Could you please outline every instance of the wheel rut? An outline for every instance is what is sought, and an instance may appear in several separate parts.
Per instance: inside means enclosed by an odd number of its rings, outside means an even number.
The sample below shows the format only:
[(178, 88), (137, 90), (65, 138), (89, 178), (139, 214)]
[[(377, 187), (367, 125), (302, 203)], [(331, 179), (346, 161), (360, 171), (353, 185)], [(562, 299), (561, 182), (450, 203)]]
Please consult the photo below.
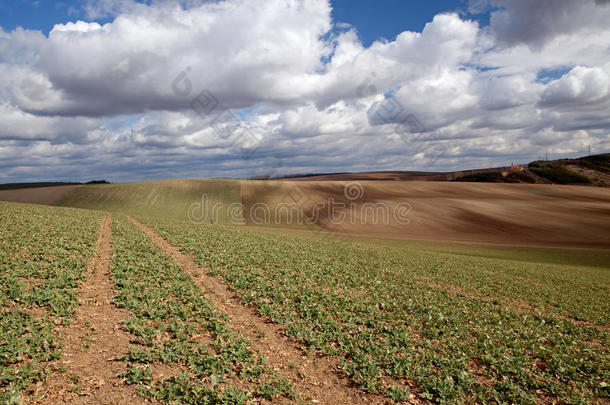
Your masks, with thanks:
[(58, 362), (57, 366), (65, 368), (65, 372), (52, 374), (44, 384), (36, 389), (32, 402), (50, 404), (62, 403), (85, 404), (137, 404), (150, 402), (138, 396), (134, 387), (124, 385), (116, 376), (124, 370), (124, 364), (117, 359), (120, 355), (128, 353), (130, 345), (130, 335), (121, 328), (122, 320), (131, 316), (129, 312), (115, 306), (112, 301), (115, 293), (114, 284), (110, 276), (112, 246), (111, 215), (107, 215), (100, 224), (100, 230), (95, 253), (88, 266), (85, 282), (81, 286), (79, 292), (80, 305), (76, 308), (76, 318), (70, 325), (59, 327), (59, 333), (65, 344), (62, 357)]
[(220, 277), (210, 275), (208, 269), (201, 267), (191, 258), (147, 226), (128, 215), (128, 219), (142, 230), (160, 247), (185, 269), (199, 287), (210, 292), (210, 297), (218, 310), (226, 314), (230, 319), (232, 327), (243, 336), (252, 342), (254, 348), (268, 359), (271, 366), (281, 376), (290, 380), (296, 388), (300, 399), (322, 404), (372, 404), (388, 402), (383, 397), (365, 392), (359, 389), (346, 377), (342, 375), (338, 367), (338, 358), (314, 354), (306, 355), (283, 333), (281, 325), (271, 323), (257, 312), (253, 306), (244, 304), (240, 297), (225, 284)]

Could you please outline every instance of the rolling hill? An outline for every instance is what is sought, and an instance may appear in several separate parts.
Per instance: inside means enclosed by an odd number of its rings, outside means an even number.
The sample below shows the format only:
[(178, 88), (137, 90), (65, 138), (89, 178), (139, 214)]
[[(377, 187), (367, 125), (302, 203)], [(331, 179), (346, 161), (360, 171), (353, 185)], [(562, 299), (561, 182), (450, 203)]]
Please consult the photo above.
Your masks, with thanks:
[(546, 184), (586, 184), (606, 187), (610, 186), (610, 154), (592, 155), (575, 159), (563, 159), (551, 161), (535, 161), (528, 164), (502, 167), (443, 172), (395, 171), (314, 174), (286, 176), (281, 179), (295, 181), (354, 181), (377, 180), (389, 181), (393, 180), (406, 181), (453, 181), (476, 182), (513, 183)]
[(204, 180), (184, 179), (133, 183), (52, 187), (0, 192), (0, 198), (5, 200), (114, 211), (191, 221), (197, 223), (215, 223), (253, 227), (275, 227), (305, 231), (327, 231), (345, 234), (406, 239), (438, 240), (506, 244), (610, 248), (610, 222), (599, 218), (610, 218), (610, 191), (606, 188), (587, 186), (571, 186), (544, 184), (495, 184), (460, 182), (391, 181), (320, 181)]

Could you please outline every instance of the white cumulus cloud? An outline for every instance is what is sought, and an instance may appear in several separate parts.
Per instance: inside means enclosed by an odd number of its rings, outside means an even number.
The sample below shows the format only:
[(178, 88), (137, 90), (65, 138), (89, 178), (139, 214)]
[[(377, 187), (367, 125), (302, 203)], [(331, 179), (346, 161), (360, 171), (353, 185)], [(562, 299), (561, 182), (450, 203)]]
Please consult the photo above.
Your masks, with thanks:
[[(490, 26), (483, 26), (463, 15), (443, 12), (429, 21), (421, 32), (403, 31), (393, 40), (380, 40), (364, 47), (353, 26), (333, 20), (328, 0), (293, 0), (155, 1), (106, 0), (85, 3), (88, 18), (55, 25), (48, 35), (31, 30), (0, 31), (0, 133), (1, 179), (14, 181), (47, 178), (49, 172), (60, 178), (73, 178), (76, 167), (88, 166), (79, 175), (123, 180), (172, 177), (247, 176), (274, 171), (285, 173), (357, 170), (449, 170), (533, 160), (548, 152), (560, 154), (583, 152), (589, 144), (597, 152), (610, 150), (610, 27), (606, 23), (610, 7), (605, 1), (498, 0), (471, 2), (471, 11), (491, 10)], [(109, 17), (109, 23), (95, 22), (100, 17)]]

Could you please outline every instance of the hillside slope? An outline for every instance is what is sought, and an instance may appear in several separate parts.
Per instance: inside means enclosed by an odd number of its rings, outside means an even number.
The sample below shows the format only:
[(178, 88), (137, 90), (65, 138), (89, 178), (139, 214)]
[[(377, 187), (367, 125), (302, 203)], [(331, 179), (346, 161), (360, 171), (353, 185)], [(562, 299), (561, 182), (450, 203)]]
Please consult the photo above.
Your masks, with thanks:
[(83, 186), (81, 185), (67, 185), (63, 186), (36, 187), (0, 190), (0, 201), (17, 202), (40, 204), (53, 205), (59, 200), (76, 189)]
[[(214, 223), (255, 227), (268, 227), (409, 239), (440, 240), (511, 244), (610, 248), (610, 189), (590, 186), (564, 186), (544, 184), (501, 184), (454, 182), (398, 181), (279, 181), (199, 180), (187, 179), (104, 185), (85, 185), (66, 190), (57, 198), (47, 204), (114, 211), (204, 223)], [(28, 189), (30, 201), (40, 203), (49, 198), (49, 190), (41, 188), (37, 196), (34, 189)]]
[(389, 171), (371, 172), (337, 173), (300, 175), (284, 177), (278, 180), (293, 181), (366, 181), (370, 180), (397, 181), (450, 181), (473, 182), (548, 184), (581, 184), (610, 187), (610, 154), (599, 154), (573, 159), (563, 159), (551, 161), (537, 161), (522, 165), (516, 165), (501, 167), (463, 170), (450, 172)]
[[(299, 225), (295, 207), (303, 210), (304, 219), (315, 219), (315, 224), (322, 229), (341, 233), (404, 238), (561, 246), (610, 247), (610, 192), (607, 188), (528, 184), (487, 184), (448, 182), (364, 181), (360, 182), (314, 181), (242, 181), (242, 200), (247, 207), (248, 225), (261, 224), (264, 217), (262, 209), (253, 204), (264, 202), (269, 205), (270, 224)], [(293, 208), (291, 218), (289, 208)]]
[(239, 181), (231, 180), (211, 180), (181, 179), (179, 180), (169, 180), (84, 186), (62, 196), (54, 205), (67, 206), (133, 213), (142, 213), (147, 215), (171, 218), (186, 219), (190, 217), (195, 221), (208, 221), (212, 219), (211, 212), (215, 205), (221, 208), (215, 216), (219, 218), (221, 223), (226, 222), (223, 218), (227, 218), (226, 211), (231, 208), (231, 203), (240, 203), (240, 188)]

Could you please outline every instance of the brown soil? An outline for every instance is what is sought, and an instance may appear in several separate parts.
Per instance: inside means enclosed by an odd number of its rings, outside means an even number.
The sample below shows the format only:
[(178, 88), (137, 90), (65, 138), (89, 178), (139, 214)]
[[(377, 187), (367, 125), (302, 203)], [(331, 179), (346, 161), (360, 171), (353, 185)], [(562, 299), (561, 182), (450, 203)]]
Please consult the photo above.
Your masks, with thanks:
[(321, 174), (306, 176), (287, 177), (277, 180), (286, 181), (369, 181), (373, 180), (392, 181), (450, 181), (463, 176), (475, 174), (493, 172), (508, 173), (515, 170), (508, 166), (506, 167), (500, 167), (480, 169), (476, 169), (448, 172), (433, 172), (411, 171), (389, 171), (367, 172), (343, 173), (337, 173)]
[[(65, 344), (63, 356), (58, 365), (66, 368), (66, 372), (61, 374), (57, 373), (49, 377), (44, 384), (36, 388), (31, 402), (51, 404), (63, 403), (86, 404), (134, 404), (147, 402), (136, 394), (135, 388), (124, 385), (116, 376), (124, 370), (124, 364), (116, 359), (122, 354), (126, 354), (129, 350), (130, 336), (121, 329), (121, 321), (129, 316), (129, 312), (113, 306), (114, 284), (109, 275), (112, 246), (111, 217), (109, 214), (102, 222), (95, 255), (89, 264), (86, 280), (81, 287), (79, 297), (81, 302), (76, 311), (76, 318), (70, 325), (59, 328), (59, 333)], [(70, 376), (77, 376), (80, 381), (81, 389), (77, 391), (75, 381)]]
[[(290, 224), (284, 217), (279, 225), (274, 222), (273, 214), (281, 204), (290, 204), (302, 210), (305, 218), (316, 218), (316, 225), (322, 230), (347, 234), (427, 240), (437, 240), (516, 245), (587, 248), (610, 248), (610, 221), (603, 218), (610, 218), (610, 188), (532, 184), (507, 184), (409, 181), (359, 181), (355, 187), (360, 189), (358, 198), (351, 200), (343, 193), (350, 183), (342, 181), (242, 181), (241, 190), (247, 216), (255, 203), (263, 202), (269, 205), (273, 224), (296, 228), (296, 220)], [(339, 226), (333, 226), (327, 214), (331, 197), (335, 207), (343, 203), (345, 208), (335, 208), (336, 216), (345, 215)], [(396, 209), (400, 208), (399, 204), (409, 204), (410, 209), (406, 214), (406, 221), (397, 221)], [(268, 226), (248, 217), (248, 226)], [(382, 209), (376, 212), (372, 208), (374, 204)], [(387, 213), (388, 221), (381, 215), (382, 210)], [(318, 216), (312, 213), (318, 204)]]
[(67, 186), (58, 186), (46, 187), (28, 188), (12, 190), (0, 190), (0, 201), (18, 202), (51, 205), (53, 204), (72, 191), (77, 188), (82, 187), (82, 185), (69, 185)]
[(281, 179), (283, 181), (351, 181), (372, 180), (395, 181), (393, 180), (414, 181), (446, 181), (452, 178), (453, 173), (429, 172), (407, 171), (383, 171), (381, 172), (368, 172), (346, 173), (319, 174), (317, 175), (301, 177), (292, 177)]
[[(248, 226), (268, 226), (326, 231), (363, 236), (510, 245), (610, 249), (610, 217), (610, 189), (590, 186), (568, 186), (545, 184), (510, 184), (425, 181), (402, 181), (358, 180), (363, 194), (354, 200), (347, 199), (344, 193), (347, 181), (321, 181), (308, 177), (306, 181), (221, 181), (217, 190), (220, 195), (236, 193), (234, 197), (245, 205), (245, 213)], [(163, 189), (171, 189), (170, 193), (178, 199), (184, 197), (185, 206), (192, 202), (201, 202), (201, 193), (208, 192), (215, 195), (214, 180), (174, 180), (170, 181), (131, 184), (121, 188), (121, 193), (132, 193), (133, 199), (126, 199), (113, 194), (114, 187), (85, 186), (96, 192), (91, 205), (97, 201), (112, 202), (133, 207), (154, 205)], [(38, 203), (53, 203), (62, 194), (81, 186), (61, 186), (44, 188), (0, 191), (0, 199)], [(316, 204), (323, 204), (315, 225), (302, 225), (282, 219), (276, 224), (275, 215), (282, 211), (278, 204), (292, 204), (301, 208), (301, 217), (313, 218), (312, 209)], [(337, 204), (345, 204), (344, 213), (347, 219), (338, 227), (330, 223), (327, 212), (330, 198)], [(270, 209), (271, 224), (258, 224), (250, 214), (253, 207), (265, 203)], [(379, 216), (376, 221), (372, 204), (384, 204), (391, 219), (385, 224)], [(412, 208), (406, 213), (407, 223), (395, 220), (395, 210), (406, 203)], [(63, 194), (62, 204), (70, 205), (70, 196)], [(354, 223), (349, 215), (353, 205), (355, 209)], [(88, 203), (78, 200), (75, 205), (86, 207)], [(168, 210), (183, 209), (168, 205)], [(188, 215), (184, 207), (184, 218)]]
[(281, 325), (273, 324), (259, 314), (253, 306), (243, 304), (241, 298), (222, 282), (220, 277), (209, 276), (207, 269), (199, 267), (192, 258), (184, 254), (151, 229), (132, 218), (127, 217), (136, 225), (146, 233), (155, 243), (166, 251), (175, 261), (181, 265), (202, 289), (210, 291), (213, 302), (217, 309), (230, 317), (232, 327), (244, 337), (251, 341), (255, 349), (267, 358), (272, 369), (276, 370), (281, 376), (290, 380), (296, 387), (300, 398), (323, 404), (359, 404), (384, 403), (385, 401), (381, 396), (368, 394), (354, 386), (338, 369), (338, 359), (330, 356), (321, 356), (317, 354), (306, 355), (288, 337), (283, 334)]

